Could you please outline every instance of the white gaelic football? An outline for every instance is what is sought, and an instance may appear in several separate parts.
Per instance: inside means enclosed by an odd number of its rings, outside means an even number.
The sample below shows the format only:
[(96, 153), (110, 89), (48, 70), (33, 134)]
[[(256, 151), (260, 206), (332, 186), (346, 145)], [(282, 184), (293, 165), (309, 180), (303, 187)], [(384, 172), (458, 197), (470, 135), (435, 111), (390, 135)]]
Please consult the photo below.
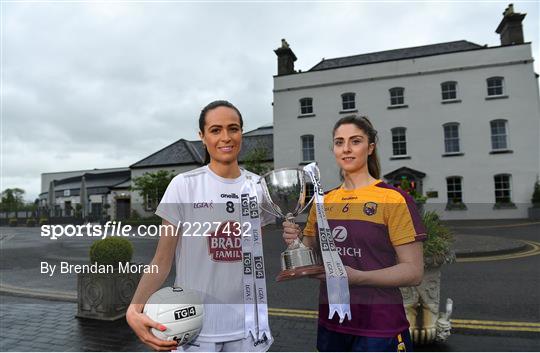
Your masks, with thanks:
[(157, 291), (150, 297), (145, 305), (143, 312), (153, 320), (166, 326), (167, 330), (162, 332), (153, 328), (151, 330), (156, 337), (163, 340), (176, 340), (180, 346), (187, 343), (200, 333), (203, 323), (203, 305), (197, 292), (189, 289), (183, 289), (179, 287), (166, 287)]

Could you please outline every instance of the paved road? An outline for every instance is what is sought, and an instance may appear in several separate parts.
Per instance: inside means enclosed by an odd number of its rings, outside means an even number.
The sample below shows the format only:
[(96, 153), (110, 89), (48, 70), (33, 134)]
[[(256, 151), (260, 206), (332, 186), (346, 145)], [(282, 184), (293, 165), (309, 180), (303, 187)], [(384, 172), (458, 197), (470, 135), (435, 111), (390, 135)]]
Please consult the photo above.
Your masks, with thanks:
[[(441, 300), (449, 297), (454, 300), (454, 333), (446, 344), (421, 348), (429, 350), (458, 351), (473, 351), (538, 350), (540, 346), (540, 255), (515, 258), (504, 254), (488, 261), (477, 259), (445, 266), (442, 271)], [(126, 324), (121, 320), (113, 324), (97, 324), (91, 320), (74, 319), (75, 303), (58, 303), (8, 296), (1, 296), (1, 326), (2, 350), (144, 350), (143, 346), (137, 343)], [(56, 261), (67, 258), (75, 262), (85, 263), (91, 239), (73, 241), (69, 239), (52, 241), (38, 236), (37, 229), (19, 228), (1, 228), (0, 245), (2, 252), (0, 263), (1, 284), (7, 283), (29, 288), (68, 291), (75, 291), (75, 277), (67, 275), (50, 278), (39, 274), (39, 261)], [(282, 283), (268, 282), (269, 303), (272, 308), (291, 309), (287, 311), (271, 311), (271, 321), (276, 340), (272, 350), (310, 351), (315, 349), (315, 325), (314, 312), (317, 306), (317, 282), (307, 279)], [(469, 234), (535, 241), (539, 242), (540, 224), (522, 225), (523, 220), (510, 222), (460, 222), (454, 226), (455, 230), (464, 235)], [(279, 271), (279, 254), (284, 247), (279, 236), (279, 231), (274, 231), (264, 238), (267, 272), (269, 278), (273, 278)], [(147, 262), (154, 252), (156, 241), (152, 239), (135, 239), (135, 262)], [(36, 338), (23, 345), (14, 345), (18, 339), (20, 331), (30, 329), (36, 333)], [(481, 322), (470, 325), (465, 320), (480, 320)], [(526, 322), (533, 326), (526, 326), (518, 322)], [(293, 310), (307, 311), (299, 314)], [(127, 343), (119, 343), (120, 338)], [(527, 332), (526, 327), (534, 329)], [(172, 284), (172, 275), (168, 284)]]

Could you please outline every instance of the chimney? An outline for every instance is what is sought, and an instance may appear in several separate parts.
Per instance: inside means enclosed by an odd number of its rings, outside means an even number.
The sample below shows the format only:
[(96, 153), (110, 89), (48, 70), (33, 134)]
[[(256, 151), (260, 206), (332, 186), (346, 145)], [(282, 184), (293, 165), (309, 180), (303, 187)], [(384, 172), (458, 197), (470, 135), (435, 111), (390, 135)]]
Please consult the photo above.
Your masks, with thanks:
[(496, 30), (496, 33), (500, 34), (501, 45), (505, 45), (522, 44), (524, 41), (522, 26), (522, 22), (526, 15), (527, 14), (515, 13), (513, 8), (513, 4), (509, 4), (505, 10), (503, 14), (503, 18)]
[(278, 75), (284, 75), (291, 74), (295, 73), (294, 67), (294, 63), (297, 59), (294, 53), (290, 48), (288, 44), (285, 39), (281, 39), (282, 44), (281, 47), (275, 50), (274, 51), (278, 57)]

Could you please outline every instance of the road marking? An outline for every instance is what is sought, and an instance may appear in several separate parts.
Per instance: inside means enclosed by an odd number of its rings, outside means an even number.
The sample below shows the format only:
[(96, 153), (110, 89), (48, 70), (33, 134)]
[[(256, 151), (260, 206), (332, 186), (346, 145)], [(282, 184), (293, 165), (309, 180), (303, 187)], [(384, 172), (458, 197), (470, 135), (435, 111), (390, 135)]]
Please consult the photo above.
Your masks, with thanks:
[(461, 328), (481, 330), (500, 331), (509, 331), (532, 332), (539, 332), (540, 334), (540, 328), (522, 327), (513, 327), (509, 326), (505, 327), (498, 326), (478, 325), (451, 324), (453, 328)]
[(540, 243), (532, 241), (526, 240), (519, 240), (529, 245), (533, 249), (522, 251), (515, 253), (498, 255), (488, 256), (471, 257), (457, 258), (455, 262), (472, 262), (491, 261), (495, 261), (513, 259), (526, 257), (538, 255), (540, 254)]
[[(481, 330), (502, 331), (540, 332), (540, 323), (532, 322), (503, 321), (483, 320), (451, 319), (453, 329), (454, 328), (460, 328)], [(269, 316), (293, 317), (298, 318), (314, 319), (318, 318), (318, 312), (313, 310), (284, 309), (280, 308), (269, 308)]]
[(476, 320), (456, 319), (452, 319), (453, 324), (454, 323), (465, 324), (482, 324), (489, 325), (510, 326), (526, 326), (539, 327), (540, 329), (540, 323), (530, 322), (526, 322), (504, 321), (492, 321)]
[(540, 222), (527, 222), (525, 223), (520, 223), (504, 225), (484, 226), (458, 226), (454, 227), (450, 226), (449, 227), (453, 229), (490, 229), (505, 228), (520, 227), (533, 225), (540, 224)]
[(4, 234), (0, 235), (0, 244), (13, 238), (14, 236), (14, 234)]
[(312, 310), (308, 310), (290, 309), (273, 308), (269, 308), (270, 311), (280, 312), (291, 313), (303, 314), (314, 315), (312, 314), (318, 315), (318, 311)]

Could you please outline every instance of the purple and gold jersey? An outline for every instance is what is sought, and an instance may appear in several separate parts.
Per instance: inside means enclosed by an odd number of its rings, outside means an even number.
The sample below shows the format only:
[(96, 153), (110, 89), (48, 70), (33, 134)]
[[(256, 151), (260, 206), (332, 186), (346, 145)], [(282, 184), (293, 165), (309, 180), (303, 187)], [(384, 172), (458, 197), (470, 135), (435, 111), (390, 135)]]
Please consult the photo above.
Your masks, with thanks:
[[(425, 240), (425, 230), (415, 204), (411, 197), (401, 190), (378, 180), (371, 185), (353, 190), (338, 188), (330, 191), (324, 196), (325, 211), (337, 250), (344, 265), (363, 271), (370, 271), (390, 267), (397, 264), (397, 257), (394, 247), (412, 242)], [(336, 314), (332, 320), (328, 320), (328, 301), (326, 287), (323, 283), (320, 288), (319, 324), (333, 331), (356, 335), (376, 337), (391, 337), (409, 327), (406, 317), (399, 288), (360, 286), (350, 285), (350, 293), (352, 320), (345, 320), (341, 325)], [(315, 209), (312, 206), (303, 235), (310, 236), (317, 236), (317, 221)]]

